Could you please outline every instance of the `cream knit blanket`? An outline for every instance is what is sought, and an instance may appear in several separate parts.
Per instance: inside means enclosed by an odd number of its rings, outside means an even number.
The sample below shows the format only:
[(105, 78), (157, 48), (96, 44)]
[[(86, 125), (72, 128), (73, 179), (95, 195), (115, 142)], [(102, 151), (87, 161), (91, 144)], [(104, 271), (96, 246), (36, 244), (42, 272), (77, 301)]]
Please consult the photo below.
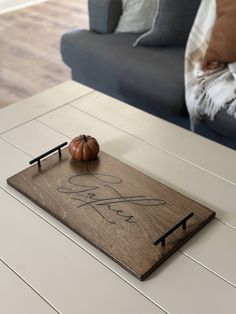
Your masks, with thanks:
[(203, 60), (216, 18), (216, 0), (202, 0), (186, 46), (185, 59), (185, 79), (186, 101), (188, 111), (190, 116), (191, 124), (191, 128), (194, 132), (194, 128), (197, 122), (205, 115), (209, 116), (213, 121), (217, 113), (223, 109), (236, 118), (236, 62), (225, 65), (222, 65), (215, 70), (202, 71)]

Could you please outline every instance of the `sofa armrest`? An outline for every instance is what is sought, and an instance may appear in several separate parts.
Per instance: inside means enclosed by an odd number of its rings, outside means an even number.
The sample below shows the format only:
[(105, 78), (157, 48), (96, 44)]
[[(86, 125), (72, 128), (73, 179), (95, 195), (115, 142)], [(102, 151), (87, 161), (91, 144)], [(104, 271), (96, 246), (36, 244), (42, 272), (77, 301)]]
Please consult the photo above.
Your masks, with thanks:
[(88, 4), (89, 6), (89, 14), (90, 30), (99, 33), (106, 34), (113, 33), (115, 30), (118, 24), (119, 19), (122, 12), (122, 1), (120, 0), (89, 0)]

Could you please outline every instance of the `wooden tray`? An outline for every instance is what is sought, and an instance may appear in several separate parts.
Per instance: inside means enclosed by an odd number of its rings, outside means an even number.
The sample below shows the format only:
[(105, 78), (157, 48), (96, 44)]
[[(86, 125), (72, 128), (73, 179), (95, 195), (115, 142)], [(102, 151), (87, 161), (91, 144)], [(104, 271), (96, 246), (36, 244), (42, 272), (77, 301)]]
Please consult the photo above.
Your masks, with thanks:
[[(143, 280), (169, 256), (213, 218), (215, 213), (211, 210), (177, 192), (121, 162), (100, 151), (99, 159), (88, 162), (81, 162), (70, 159), (67, 147), (63, 151), (60, 159), (57, 153), (50, 156), (41, 162), (41, 168), (36, 164), (7, 179), (8, 184), (54, 216), (75, 232), (115, 261), (139, 279)], [(187, 221), (187, 227), (183, 229), (186, 223), (183, 219), (188, 216), (192, 211), (194, 215)], [(152, 244), (164, 234), (168, 237), (161, 238), (158, 245)], [(172, 232), (167, 231), (173, 228)]]

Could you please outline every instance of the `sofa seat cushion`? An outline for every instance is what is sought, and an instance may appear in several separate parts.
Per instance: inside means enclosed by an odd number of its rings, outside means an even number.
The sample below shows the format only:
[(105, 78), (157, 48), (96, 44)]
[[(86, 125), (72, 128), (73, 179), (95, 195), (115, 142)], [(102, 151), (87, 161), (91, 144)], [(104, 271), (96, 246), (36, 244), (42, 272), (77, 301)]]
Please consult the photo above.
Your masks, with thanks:
[(229, 115), (225, 110), (221, 110), (216, 116), (214, 121), (210, 120), (210, 118), (205, 116), (203, 118), (203, 123), (204, 123), (211, 129), (215, 131), (220, 134), (222, 134), (234, 140), (236, 145), (236, 118), (235, 118), (231, 115)]
[(103, 35), (84, 30), (74, 30), (63, 35), (61, 43), (61, 51), (64, 62), (72, 69), (72, 75), (74, 79), (95, 89), (105, 93), (151, 113), (157, 115), (186, 115), (186, 109), (184, 97), (184, 48), (176, 47), (167, 48), (163, 47), (154, 48), (146, 47), (133, 47), (132, 44), (141, 34), (116, 33), (116, 34)]

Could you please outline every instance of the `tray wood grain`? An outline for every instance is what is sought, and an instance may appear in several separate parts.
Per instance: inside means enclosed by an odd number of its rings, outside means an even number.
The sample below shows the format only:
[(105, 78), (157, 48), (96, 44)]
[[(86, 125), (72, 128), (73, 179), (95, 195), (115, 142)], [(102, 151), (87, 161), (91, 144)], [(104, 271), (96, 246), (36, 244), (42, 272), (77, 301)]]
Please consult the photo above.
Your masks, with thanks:
[[(167, 258), (214, 217), (215, 212), (181, 194), (112, 157), (100, 151), (98, 159), (88, 162), (81, 162), (70, 159), (67, 147), (63, 151), (60, 159), (56, 153), (43, 160), (41, 169), (36, 164), (7, 179), (7, 183), (48, 212), (111, 258), (139, 279), (143, 280)], [(186, 230), (179, 228), (172, 233), (167, 239), (164, 248), (160, 245), (154, 246), (152, 243), (190, 212), (195, 214), (188, 222)]]

